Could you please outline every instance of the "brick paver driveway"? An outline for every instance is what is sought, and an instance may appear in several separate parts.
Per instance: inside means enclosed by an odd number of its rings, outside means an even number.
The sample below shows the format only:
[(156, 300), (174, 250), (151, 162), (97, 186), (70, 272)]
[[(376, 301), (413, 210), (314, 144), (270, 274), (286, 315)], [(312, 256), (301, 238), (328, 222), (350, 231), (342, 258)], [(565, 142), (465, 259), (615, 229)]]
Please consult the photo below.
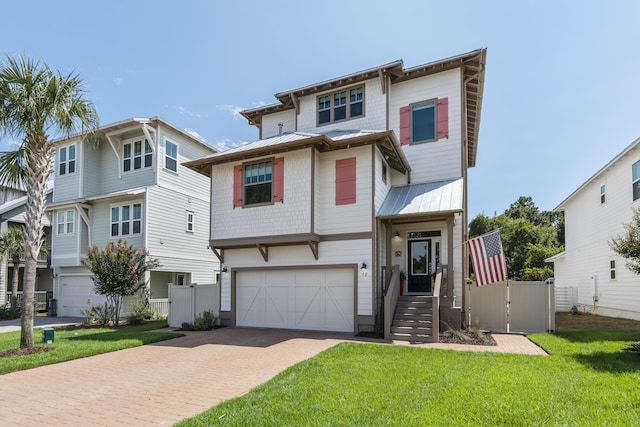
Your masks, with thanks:
[(33, 426), (37, 425), (76, 426), (98, 425), (103, 426), (132, 426), (169, 425), (208, 409), (220, 402), (245, 393), (292, 365), (313, 356), (345, 339), (353, 339), (352, 335), (291, 331), (224, 328), (209, 332), (190, 332), (187, 336), (158, 343), (13, 373), (0, 376), (0, 393), (2, 401), (0, 424), (4, 426)]

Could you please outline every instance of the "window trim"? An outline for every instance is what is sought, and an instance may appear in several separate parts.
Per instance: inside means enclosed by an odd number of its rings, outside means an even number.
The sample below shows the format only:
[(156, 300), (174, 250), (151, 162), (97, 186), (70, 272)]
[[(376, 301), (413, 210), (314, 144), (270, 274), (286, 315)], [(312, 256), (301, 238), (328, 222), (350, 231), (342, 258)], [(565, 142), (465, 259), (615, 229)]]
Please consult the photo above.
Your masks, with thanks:
[[(195, 212), (187, 210), (185, 212), (185, 231), (189, 233), (194, 233), (195, 231)], [(191, 221), (189, 218), (191, 215)], [(188, 227), (191, 226), (191, 228)]]
[(616, 267), (616, 260), (611, 258), (609, 267), (610, 275), (610, 281), (615, 281), (617, 280)]
[[(636, 186), (640, 186), (640, 159), (632, 164), (632, 197), (633, 201), (640, 200), (640, 193), (638, 197), (635, 197), (635, 191), (634, 191)], [(634, 180), (633, 173), (635, 164), (636, 165), (638, 165), (638, 175)]]
[(600, 187), (600, 203), (601, 205), (606, 203), (606, 184), (602, 184)]
[(388, 168), (385, 162), (383, 160), (381, 163), (382, 167), (382, 171), (381, 172), (382, 176), (382, 180), (384, 184), (387, 184), (388, 180)]
[[(73, 236), (75, 233), (76, 213), (75, 209), (67, 209), (61, 210), (56, 211), (56, 236)], [(64, 214), (64, 222), (60, 222), (60, 213)], [(59, 225), (63, 224), (64, 232), (60, 233)], [(69, 213), (72, 213), (72, 219), (73, 220), (69, 221)], [(73, 231), (69, 232), (69, 225), (72, 225), (72, 230)]]
[[(150, 142), (144, 137), (137, 137), (123, 141), (121, 153), (122, 155), (121, 167), (122, 173), (126, 174), (151, 169), (153, 169), (153, 163), (154, 151)], [(141, 156), (136, 156), (135, 151), (135, 142), (141, 142)], [(135, 158), (140, 157), (140, 167), (135, 169)], [(125, 152), (125, 147), (130, 145), (130, 153), (129, 157), (126, 157)], [(129, 170), (125, 170), (125, 163), (128, 159), (130, 163)], [(147, 166), (146, 161), (147, 156), (150, 156), (151, 160), (151, 164)], [(144, 142), (144, 147), (142, 147), (142, 142)], [(149, 151), (147, 151), (147, 147), (149, 147)]]
[[(163, 169), (178, 174), (179, 162), (178, 160), (179, 156), (179, 144), (165, 137), (164, 142), (164, 156)], [(175, 151), (176, 157), (169, 156), (167, 148), (167, 144), (171, 144), (175, 146)], [(175, 161), (175, 170), (167, 167), (166, 162), (167, 164), (167, 159), (171, 159)]]
[[(409, 104), (409, 144), (412, 145), (417, 144), (428, 143), (438, 141), (438, 104), (439, 98), (436, 97)], [(413, 117), (413, 109), (418, 106), (424, 105), (429, 103), (433, 103), (434, 117), (434, 136), (432, 139), (418, 140), (414, 140)]]
[[(114, 203), (110, 205), (109, 214), (110, 222), (109, 231), (109, 238), (113, 239), (125, 237), (140, 236), (144, 233), (143, 225), (144, 218), (143, 205), (141, 200), (136, 200), (120, 203)], [(122, 218), (122, 207), (129, 207), (130, 215), (128, 222), (130, 231), (127, 235), (122, 233), (122, 224), (125, 222)], [(136, 219), (134, 215), (136, 205), (140, 205), (140, 214), (139, 219)], [(118, 208), (118, 219), (115, 223), (113, 220), (113, 208)], [(136, 220), (140, 222), (139, 231), (138, 233), (133, 232)], [(113, 235), (113, 228), (114, 224), (118, 224), (118, 235)]]
[[(316, 120), (316, 127), (320, 127), (366, 117), (366, 104), (365, 100), (366, 96), (366, 83), (362, 83), (351, 86), (342, 88), (317, 95), (315, 100)], [(344, 91), (346, 94), (346, 101), (344, 105), (346, 109), (346, 114), (344, 119), (335, 120), (335, 110), (334, 99), (335, 95), (339, 94)], [(330, 105), (328, 109), (330, 112), (330, 120), (327, 122), (320, 122), (320, 98), (329, 96)], [(362, 99), (352, 103), (350, 99), (350, 90), (362, 88)], [(351, 117), (351, 105), (362, 102), (362, 114), (357, 116)], [(325, 109), (321, 111), (327, 111)]]
[[(58, 176), (64, 176), (68, 175), (75, 174), (77, 170), (77, 153), (78, 151), (76, 143), (70, 143), (58, 147), (57, 154), (58, 166), (56, 171)], [(71, 160), (68, 154), (71, 147), (74, 147), (74, 156)], [(65, 150), (65, 161), (60, 160), (62, 150)], [(73, 172), (69, 172), (69, 167), (72, 162), (73, 164)], [(65, 172), (61, 174), (61, 167), (63, 164), (65, 167)]]
[[(271, 205), (275, 204), (274, 198), (275, 188), (275, 178), (274, 174), (275, 170), (275, 158), (264, 158), (256, 161), (248, 162), (242, 164), (242, 180), (241, 184), (242, 208), (247, 208), (263, 206)], [(245, 190), (246, 186), (245, 179), (245, 171), (247, 166), (249, 166), (267, 162), (271, 163), (271, 197), (270, 201), (268, 201), (257, 203), (246, 203), (246, 197)]]

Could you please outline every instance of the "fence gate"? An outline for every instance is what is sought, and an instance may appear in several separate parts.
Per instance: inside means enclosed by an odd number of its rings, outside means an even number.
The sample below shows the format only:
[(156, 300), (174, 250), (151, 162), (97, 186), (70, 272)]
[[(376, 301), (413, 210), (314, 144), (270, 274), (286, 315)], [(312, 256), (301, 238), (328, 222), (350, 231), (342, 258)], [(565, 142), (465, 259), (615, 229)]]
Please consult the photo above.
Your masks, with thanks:
[(196, 317), (206, 311), (212, 311), (214, 316), (219, 316), (219, 290), (218, 285), (213, 284), (209, 285), (201, 285), (193, 284), (189, 286), (169, 285), (169, 312), (168, 321), (170, 327), (181, 327), (183, 323), (193, 323)]
[(555, 308), (554, 285), (543, 282), (508, 282), (501, 282), (479, 287), (472, 284), (466, 288), (467, 317), (466, 321), (473, 325), (477, 324), (483, 329), (495, 332), (514, 332), (529, 333), (555, 331)]

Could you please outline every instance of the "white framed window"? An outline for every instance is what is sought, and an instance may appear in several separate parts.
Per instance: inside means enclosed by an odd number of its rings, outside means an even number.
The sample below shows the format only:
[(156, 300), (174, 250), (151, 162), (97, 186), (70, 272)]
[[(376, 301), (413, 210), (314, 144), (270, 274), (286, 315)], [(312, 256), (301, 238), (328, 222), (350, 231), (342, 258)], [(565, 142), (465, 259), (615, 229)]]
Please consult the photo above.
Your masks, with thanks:
[(190, 211), (186, 211), (185, 218), (185, 231), (190, 232), (194, 232), (194, 222), (195, 216), (194, 212)]
[(610, 280), (616, 280), (616, 264), (615, 260), (610, 260)]
[(318, 96), (317, 101), (317, 125), (333, 123), (364, 116), (364, 85), (353, 87), (353, 88), (341, 90), (340, 91)]
[(111, 205), (111, 237), (118, 237), (134, 235), (138, 235), (142, 233), (142, 203), (129, 203), (131, 204)]
[(606, 199), (606, 185), (602, 185), (600, 188), (600, 203), (603, 204), (605, 203)]
[(179, 286), (183, 286), (186, 284), (185, 277), (186, 279), (186, 275), (182, 273), (178, 273), (176, 277), (176, 284)]
[(56, 220), (57, 224), (57, 235), (70, 235), (74, 233), (75, 225), (75, 210), (67, 210), (65, 211), (58, 211)]
[(382, 166), (381, 176), (382, 178), (383, 183), (387, 184), (387, 176), (388, 172), (387, 169), (387, 165), (386, 165), (383, 160), (381, 167)]
[(273, 203), (273, 160), (244, 165), (244, 178), (243, 182), (244, 192), (244, 206), (248, 205), (269, 203)]
[(164, 168), (177, 173), (178, 157), (178, 145), (168, 140), (165, 140), (165, 161)]
[(58, 175), (61, 176), (75, 173), (76, 167), (76, 144), (71, 144), (66, 146), (60, 147), (58, 151)]
[(428, 142), (437, 140), (437, 100), (433, 99), (428, 101), (422, 102), (417, 104), (411, 105), (411, 113), (410, 117), (411, 123), (411, 143)]
[(152, 167), (153, 163), (153, 151), (147, 139), (128, 142), (123, 144), (123, 172), (128, 172)]

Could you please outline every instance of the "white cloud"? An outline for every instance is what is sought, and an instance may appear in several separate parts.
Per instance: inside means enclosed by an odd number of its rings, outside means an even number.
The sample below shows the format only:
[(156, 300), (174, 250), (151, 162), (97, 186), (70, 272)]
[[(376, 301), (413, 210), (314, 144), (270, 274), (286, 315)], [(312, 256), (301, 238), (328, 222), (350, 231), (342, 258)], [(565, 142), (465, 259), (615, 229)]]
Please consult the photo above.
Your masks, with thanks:
[(194, 137), (204, 142), (206, 142), (206, 140), (197, 132), (189, 128), (185, 128), (184, 131)]
[(125, 80), (120, 77), (113, 77), (112, 80), (117, 86), (121, 86)]
[(179, 111), (182, 115), (194, 118), (205, 118), (208, 116), (205, 114), (203, 114), (190, 111), (179, 105), (174, 107), (175, 108)]
[(221, 152), (246, 144), (246, 142), (242, 142), (232, 141), (231, 139), (226, 138), (219, 140), (211, 145), (215, 148)]
[[(229, 104), (223, 104), (225, 105), (218, 106), (219, 109), (227, 111), (231, 113), (234, 119), (238, 119), (243, 118), (240, 113), (248, 108)], [(252, 108), (258, 108), (268, 104), (262, 101), (253, 101), (252, 104)]]

